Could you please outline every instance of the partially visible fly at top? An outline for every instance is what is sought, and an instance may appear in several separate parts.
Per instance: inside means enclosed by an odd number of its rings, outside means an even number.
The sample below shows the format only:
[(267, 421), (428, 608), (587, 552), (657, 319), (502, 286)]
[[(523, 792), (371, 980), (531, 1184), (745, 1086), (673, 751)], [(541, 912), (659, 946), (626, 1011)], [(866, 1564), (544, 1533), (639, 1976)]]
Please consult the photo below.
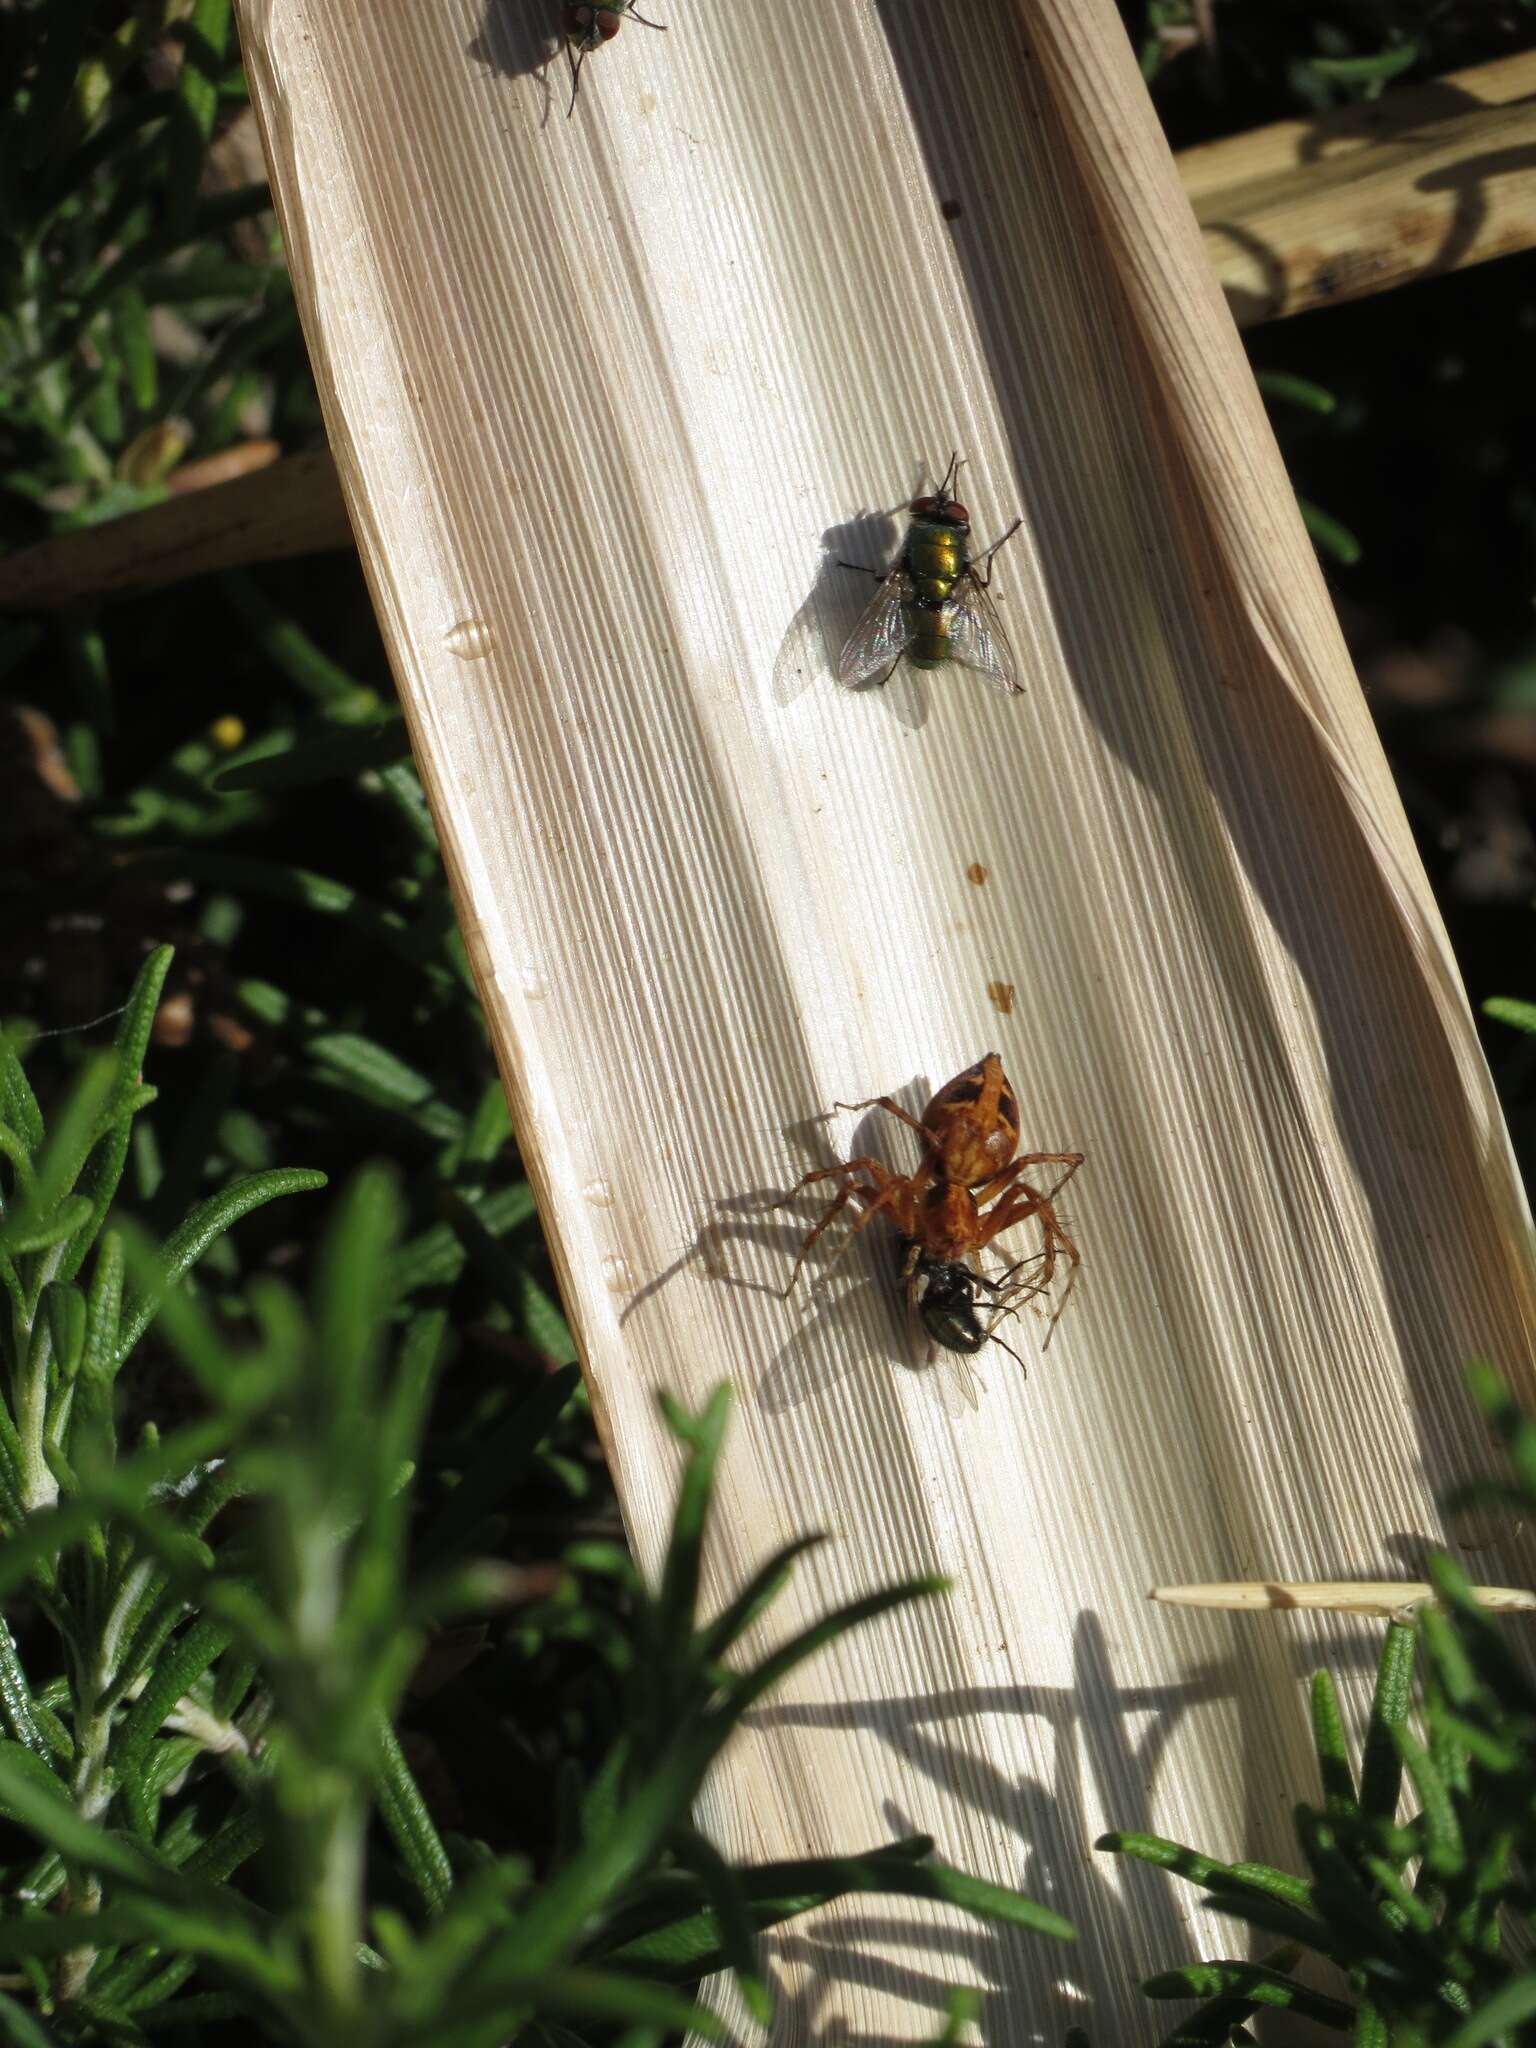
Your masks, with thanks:
[(625, 19), (632, 20), (651, 28), (664, 30), (668, 26), (639, 15), (633, 0), (610, 0), (606, 5), (567, 4), (562, 7), (562, 30), (571, 71), (571, 96), (567, 118), (573, 113), (578, 93), (581, 68), (588, 55), (616, 36)]
[[(841, 652), (837, 679), (848, 687), (887, 683), (904, 656), (919, 670), (930, 670), (952, 660), (983, 673), (1010, 695), (1021, 691), (1014, 658), (989, 594), (991, 559), (1019, 527), (1018, 518), (976, 563), (969, 554), (970, 514), (950, 493), (959, 463), (954, 453), (935, 494), (916, 498), (909, 507), (910, 521), (898, 560), (879, 580), (881, 586)], [(841, 566), (873, 574), (855, 563)]]

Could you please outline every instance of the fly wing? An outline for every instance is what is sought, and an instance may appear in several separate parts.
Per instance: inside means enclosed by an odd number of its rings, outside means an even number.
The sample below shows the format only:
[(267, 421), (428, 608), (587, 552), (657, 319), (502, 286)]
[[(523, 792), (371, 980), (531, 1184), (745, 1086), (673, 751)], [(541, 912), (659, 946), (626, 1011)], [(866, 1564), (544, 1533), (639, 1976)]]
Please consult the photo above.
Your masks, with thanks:
[(963, 1420), (967, 1413), (979, 1409), (980, 1383), (967, 1356), (939, 1348), (929, 1340), (914, 1303), (908, 1303), (907, 1326), (913, 1357), (951, 1422)]
[(952, 1421), (962, 1421), (968, 1413), (979, 1409), (981, 1384), (968, 1358), (960, 1354), (941, 1352), (932, 1367), (936, 1392), (946, 1415)]
[(956, 586), (954, 611), (949, 628), (953, 659), (990, 677), (1005, 693), (1022, 693), (1012, 652), (989, 592), (972, 571), (968, 571)]
[(887, 575), (844, 646), (838, 664), (838, 682), (855, 689), (892, 668), (905, 649), (908, 638), (905, 608), (911, 593), (911, 579), (905, 571), (898, 568)]

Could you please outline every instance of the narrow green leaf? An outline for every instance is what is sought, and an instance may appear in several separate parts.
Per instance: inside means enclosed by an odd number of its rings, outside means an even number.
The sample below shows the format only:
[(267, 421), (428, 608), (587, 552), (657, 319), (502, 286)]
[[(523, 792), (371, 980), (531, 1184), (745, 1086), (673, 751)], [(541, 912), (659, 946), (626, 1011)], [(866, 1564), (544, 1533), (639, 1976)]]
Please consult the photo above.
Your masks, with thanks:
[(1018, 1892), (971, 1875), (936, 1860), (912, 1865), (906, 1872), (893, 1872), (896, 1881), (889, 1887), (905, 1896), (924, 1896), (961, 1908), (967, 1913), (1064, 1941), (1076, 1940), (1076, 1931), (1069, 1921)]
[(50, 1755), (50, 1748), (36, 1719), (31, 1694), (12, 1636), (4, 1617), (0, 1615), (0, 1710), (18, 1743), (45, 1759)]
[(1501, 1621), (1479, 1605), (1462, 1565), (1443, 1552), (1430, 1557), (1427, 1575), (1441, 1599), (1452, 1612), (1482, 1686), (1509, 1714), (1536, 1719), (1536, 1695), (1521, 1659), (1516, 1658)]
[(61, 2048), (61, 2044), (41, 2026), (34, 2016), (7, 1993), (0, 1993), (0, 2038), (8, 2048)]
[(1499, 2043), (1516, 2038), (1516, 2030), (1536, 2016), (1536, 1972), (1528, 1972), (1509, 1981), (1474, 2011), (1471, 2017), (1448, 2038), (1444, 2048), (1485, 2048), (1485, 2044)]
[(1415, 1629), (1410, 1624), (1394, 1622), (1388, 1627), (1379, 1662), (1375, 1691), (1364, 1743), (1360, 1790), (1360, 1809), (1364, 1814), (1390, 1822), (1395, 1816), (1400, 1790), (1402, 1760), (1395, 1733), (1405, 1723), (1411, 1703), (1417, 1639)]
[(1262, 371), (1256, 373), (1255, 380), (1264, 398), (1278, 400), (1320, 415), (1329, 415), (1335, 412), (1337, 404), (1334, 394), (1310, 380), (1287, 372)]
[(115, 1035), (114, 1050), (118, 1063), (117, 1083), (109, 1112), (109, 1126), (85, 1167), (81, 1184), (91, 1203), (91, 1217), (60, 1265), (58, 1277), (65, 1281), (74, 1279), (98, 1234), (119, 1184), (128, 1155), (131, 1133), (131, 1102), (140, 1084), (141, 1071), (164, 984), (175, 950), (166, 944), (153, 950), (146, 958), (136, 976)]
[(84, 1354), (87, 1332), (87, 1306), (85, 1297), (77, 1288), (52, 1281), (44, 1289), (42, 1305), (49, 1324), (55, 1369), (60, 1378), (67, 1382), (75, 1377)]
[(1417, 42), (1408, 41), (1367, 56), (1312, 57), (1306, 60), (1310, 69), (1331, 82), (1348, 85), (1380, 85), (1410, 70), (1419, 60), (1421, 52)]
[(275, 609), (255, 579), (242, 572), (227, 572), (218, 578), (222, 590), (253, 635), (257, 651), (287, 679), (334, 718), (356, 720), (376, 717), (381, 707), (377, 692), (363, 685), (325, 655), (291, 617)]
[[(428, 1288), (453, 1285), (463, 1270), (469, 1256), (449, 1223), (440, 1223), (401, 1245), (394, 1261), (399, 1298), (404, 1299)], [(530, 1186), (523, 1182), (481, 1197), (464, 1196), (479, 1222), (494, 1237), (502, 1237), (532, 1218), (536, 1209)]]
[(404, 2022), (423, 2022), (444, 2003), (463, 1970), (493, 1935), (509, 1928), (512, 1900), (527, 1888), (531, 1877), (527, 1866), (512, 1858), (501, 1858), (480, 1868), (455, 1888), (443, 1915), (430, 1925), (418, 1941), (408, 1978), (402, 1972), (401, 2017)]
[(379, 1720), (380, 1767), (375, 1788), (379, 1812), (430, 1915), (435, 1918), (445, 1912), (454, 1888), (452, 1867), (394, 1731), (386, 1719)]
[(1476, 1361), (1467, 1368), (1468, 1386), (1511, 1465), (1517, 1482), (1532, 1502), (1536, 1504), (1536, 1419), (1517, 1402), (1500, 1375), (1484, 1362)]
[(166, 1717), (228, 1645), (232, 1631), (225, 1623), (205, 1618), (197, 1619), (156, 1661), (147, 1682), (123, 1724), (115, 1746), (116, 1769), (120, 1783), (140, 1773), (148, 1750)]
[(1257, 1964), (1226, 1961), (1186, 1965), (1142, 1981), (1142, 1994), (1154, 2000), (1240, 1996), (1258, 2006), (1284, 2008), (1335, 2029), (1348, 2030), (1355, 2018), (1353, 2007), (1301, 1985), (1289, 1976)]
[[(1147, 1833), (1116, 1831), (1098, 1838), (1094, 1846), (1101, 1851), (1127, 1855), (1175, 1873), (1193, 1884), (1270, 1898), (1303, 1911), (1311, 1907), (1312, 1889), (1304, 1880), (1266, 1865), (1223, 1865), (1183, 1845)], [(1312, 1928), (1303, 1934), (1300, 1930), (1305, 1923), (1292, 1920), (1285, 1930), (1288, 1938), (1315, 1947)]]
[(20, 1259), (61, 1246), (82, 1231), (90, 1218), (92, 1204), (85, 1195), (69, 1195), (48, 1216), (42, 1216), (29, 1204), (20, 1205), (0, 1228), (0, 1241), (9, 1257)]
[(21, 1138), (29, 1153), (36, 1153), (44, 1143), (45, 1127), (39, 1106), (27, 1080), (20, 1061), (8, 1036), (0, 1032), (0, 1112), (7, 1126)]
[(201, 1204), (166, 1242), (163, 1250), (158, 1281), (147, 1291), (138, 1290), (128, 1304), (117, 1349), (117, 1361), (120, 1366), (164, 1303), (166, 1294), (174, 1288), (214, 1241), (243, 1217), (269, 1201), (295, 1193), (319, 1190), (327, 1184), (327, 1175), (310, 1169), (285, 1168), (244, 1177)]
[[(166, 2002), (135, 2004), (131, 2011), (149, 2038), (158, 2040), (163, 2033), (196, 2028), (200, 2039), (212, 2040), (227, 2035), (226, 2030), (232, 2022), (238, 2031), (241, 2023), (249, 2023), (250, 2001), (242, 1994), (230, 1992), (203, 1992), (170, 2001), (169, 1993), (161, 1990), (162, 1979), (150, 1990)], [(189, 1964), (186, 1973), (190, 1975), (193, 1965)]]
[(118, 1838), (82, 1819), (52, 1771), (36, 1754), (18, 1744), (0, 1743), (0, 1809), (30, 1829), (40, 1840), (77, 1865), (113, 1877), (133, 1889), (158, 1890), (162, 1881), (153, 1864)]
[(822, 1533), (813, 1533), (787, 1544), (766, 1561), (714, 1621), (703, 1627), (698, 1638), (698, 1653), (706, 1663), (717, 1663), (760, 1617), (788, 1582), (797, 1558), (827, 1540)]
[[(230, 0), (194, 0), (190, 14), (180, 26), (184, 55), (176, 86), (176, 97), (194, 136), (204, 145), (211, 135), (218, 104), (218, 88), (230, 27)], [(195, 158), (181, 169), (191, 172), (194, 180), (198, 165)]]
[(556, 1364), (564, 1364), (575, 1360), (576, 1349), (570, 1329), (557, 1303), (530, 1270), (520, 1273), (516, 1313), (520, 1327), (527, 1340)]
[(698, 1416), (689, 1415), (663, 1395), (661, 1405), (673, 1432), (690, 1448), (678, 1491), (657, 1606), (657, 1648), (664, 1670), (678, 1669), (693, 1633), (701, 1560), (718, 1459), (730, 1410), (732, 1391), (727, 1382), (716, 1388)]
[(841, 1635), (899, 1607), (949, 1591), (950, 1581), (938, 1575), (930, 1575), (901, 1582), (839, 1607), (798, 1634), (727, 1688), (724, 1713), (732, 1723), (794, 1668)]
[(1363, 555), (1363, 547), (1357, 537), (1336, 518), (1308, 500), (1298, 497), (1298, 508), (1308, 532), (1318, 550), (1346, 567), (1353, 566)]
[[(305, 1049), (317, 1063), (347, 1082), (355, 1091), (382, 1107), (411, 1109), (431, 1102), (441, 1118), (450, 1106), (435, 1100), (438, 1083), (376, 1041), (357, 1033), (330, 1030), (305, 1039)], [(461, 1120), (453, 1113), (451, 1127), (456, 1132)]]
[(700, 2034), (711, 2040), (725, 2039), (725, 2031), (716, 2016), (681, 1996), (644, 1980), (573, 1969), (541, 1971), (517, 1968), (488, 1973), (485, 1981), (473, 1979), (460, 2007), (456, 2000), (454, 2019), (458, 2022), (504, 2010), (510, 2017), (525, 2008), (563, 2012), (583, 2023), (595, 2020), (647, 2022), (676, 2032)]
[(719, 1929), (720, 1950), (727, 1967), (732, 1971), (750, 2016), (764, 2027), (771, 2023), (774, 2006), (766, 1983), (757, 1967), (754, 1950), (754, 1930), (747, 1899), (730, 1867), (708, 1839), (693, 1828), (679, 1829), (673, 1840), (673, 1850), (678, 1859), (697, 1875)]
[(389, 1264), (403, 1218), (403, 1203), (394, 1175), (382, 1167), (365, 1167), (347, 1186), (329, 1220), (318, 1258), (314, 1311), (316, 1350), (326, 1361), (327, 1378), (322, 1396), (327, 1428), (339, 1443), (367, 1423), (365, 1401), (377, 1372), (384, 1334), (384, 1314), (394, 1289)]
[(1429, 1670), (1440, 1693), (1457, 1708), (1466, 1709), (1476, 1700), (1479, 1692), (1479, 1681), (1471, 1660), (1455, 1627), (1447, 1615), (1438, 1609), (1428, 1608), (1419, 1617), (1419, 1628)]
[(31, 1787), (39, 1796), (56, 1800), (68, 1798), (68, 1788), (42, 1752), (19, 1741), (0, 1739), (0, 1811), (26, 1818), (26, 1810), (15, 1805), (12, 1795), (13, 1785), (20, 1784)]
[[(1075, 1938), (1071, 1924), (1018, 1893), (967, 1876), (931, 1859), (932, 1841), (921, 1837), (855, 1857), (807, 1859), (739, 1868), (732, 1875), (747, 1902), (753, 1926), (760, 1932), (836, 1899), (857, 1894), (914, 1897), (956, 1905), (984, 1917), (1066, 1941)], [(598, 1946), (604, 1961), (667, 1975), (677, 1981), (692, 1981), (725, 1964), (715, 1912), (699, 1902), (694, 1885), (680, 1886), (676, 1872), (648, 1880), (617, 1919), (603, 1930)]]
[[(197, 1968), (196, 1958), (184, 1956), (167, 1963), (164, 1950), (154, 1945), (137, 1945), (99, 1972), (91, 1981), (98, 1994), (134, 2012), (166, 1997)], [(183, 1866), (184, 1876), (220, 1885), (262, 1846), (264, 1835), (260, 1819), (248, 1808), (236, 1812)]]
[(135, 1939), (141, 1925), (129, 1906), (112, 1906), (92, 1915), (78, 1912), (0, 1917), (0, 1962), (19, 1962), (29, 1958), (55, 1957), (78, 1947), (100, 1948)]
[(91, 1280), (87, 1303), (87, 1338), (80, 1366), (85, 1379), (109, 1385), (116, 1371), (121, 1303), (125, 1267), (123, 1242), (119, 1234), (108, 1232), (102, 1237)]
[(62, 1109), (56, 1117), (36, 1164), (36, 1187), (31, 1201), (15, 1211), (0, 1233), (0, 1241), (10, 1246), (34, 1223), (50, 1219), (73, 1189), (100, 1127), (100, 1122), (115, 1089), (120, 1069), (115, 1053), (99, 1052), (89, 1058)]
[(1353, 2048), (1391, 2048), (1391, 2030), (1384, 2012), (1371, 2001), (1362, 1999), (1357, 2011), (1353, 2037)]
[(151, 334), (148, 309), (142, 294), (135, 286), (125, 286), (111, 301), (110, 312), (134, 404), (141, 414), (152, 414), (158, 398), (158, 363)]
[(1337, 1696), (1330, 1674), (1326, 1670), (1315, 1673), (1311, 1691), (1312, 1726), (1327, 1810), (1331, 1813), (1352, 1813), (1358, 1810), (1358, 1799)]
[(284, 745), (263, 740), (232, 755), (209, 776), (210, 786), (217, 790), (281, 792), (341, 779), (349, 780), (409, 759), (409, 741), (403, 719), (393, 715), (374, 723), (343, 728), (313, 728), (283, 735)]
[(1466, 1852), (1451, 1790), (1430, 1753), (1405, 1725), (1398, 1725), (1392, 1730), (1401, 1760), (1408, 1771), (1421, 1800), (1424, 1863), (1427, 1870), (1439, 1877), (1455, 1876), (1464, 1866)]
[(541, 1971), (571, 1952), (579, 1935), (594, 1914), (647, 1864), (671, 1829), (685, 1819), (705, 1770), (720, 1745), (720, 1736), (692, 1731), (675, 1742), (627, 1797), (607, 1832), (588, 1841), (574, 1858), (547, 1880), (516, 1924), (508, 1942), (526, 1971)]
[(1421, 1958), (1411, 1939), (1406, 1939), (1402, 1917), (1391, 1902), (1384, 1902), (1355, 1859), (1340, 1844), (1338, 1827), (1330, 1818), (1300, 1805), (1295, 1816), (1297, 1833), (1314, 1875), (1313, 1906), (1327, 1930), (1331, 1954), (1366, 1958), (1396, 1977), (1419, 1978), (1431, 1996), (1437, 1971), (1420, 1969)]
[(1494, 997), (1485, 1000), (1481, 1006), (1482, 1012), (1485, 1016), (1530, 1034), (1536, 1034), (1536, 1004), (1514, 998)]

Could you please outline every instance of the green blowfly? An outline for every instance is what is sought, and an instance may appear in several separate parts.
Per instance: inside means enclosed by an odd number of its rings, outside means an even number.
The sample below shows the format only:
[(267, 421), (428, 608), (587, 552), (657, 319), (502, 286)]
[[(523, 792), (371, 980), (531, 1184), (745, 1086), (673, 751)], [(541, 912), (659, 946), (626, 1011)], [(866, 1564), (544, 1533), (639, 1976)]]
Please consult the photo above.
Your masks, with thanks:
[(969, 554), (970, 514), (949, 491), (959, 466), (953, 453), (936, 493), (916, 498), (909, 507), (910, 521), (898, 561), (879, 579), (881, 586), (842, 650), (837, 679), (848, 687), (887, 682), (904, 655), (919, 670), (930, 670), (953, 660), (985, 674), (1008, 694), (1021, 692), (1015, 661), (988, 591), (991, 559), (1022, 523), (1018, 519), (976, 563)]

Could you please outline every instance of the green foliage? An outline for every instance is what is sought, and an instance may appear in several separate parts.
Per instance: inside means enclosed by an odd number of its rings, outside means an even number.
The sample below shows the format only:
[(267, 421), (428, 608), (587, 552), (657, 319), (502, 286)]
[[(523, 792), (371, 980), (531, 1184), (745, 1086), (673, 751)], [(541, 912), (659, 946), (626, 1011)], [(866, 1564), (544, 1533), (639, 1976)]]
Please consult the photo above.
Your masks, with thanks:
[[(259, 336), (265, 350), (298, 341), (292, 297), (271, 229), (264, 183), (207, 188), (203, 175), (223, 102), (239, 87), (229, 0), (151, 0), (126, 11), (80, 0), (8, 8), (0, 29), (0, 74), (13, 83), (0, 107), (0, 382), (0, 421), (8, 446), (4, 489), (58, 524), (87, 524), (163, 494), (165, 471), (183, 452), (221, 447), (239, 431), (239, 409), (219, 386)], [(236, 260), (223, 245), (244, 224), (247, 255)], [(173, 326), (183, 341), (174, 370), (165, 355)]]
[[(164, 948), (142, 967), (110, 1052), (85, 1061), (57, 1111), (45, 1116), (11, 1041), (0, 1038), (0, 1262), (11, 1310), (0, 1344), (9, 1400), (0, 1406), (0, 1594), (32, 1611), (23, 1643), (0, 1628), (0, 1813), (24, 1850), (1, 1870), (0, 1961), (21, 1971), (33, 1994), (0, 2015), (12, 2040), (143, 2040), (247, 2017), (280, 2042), (483, 2044), (603, 2038), (611, 2027), (716, 2030), (690, 1990), (708, 1971), (732, 1970), (754, 2014), (771, 2013), (754, 1937), (811, 1906), (855, 1892), (926, 1898), (1062, 1940), (1073, 1931), (1048, 1909), (943, 1865), (920, 1840), (857, 1855), (733, 1870), (689, 1818), (705, 1776), (743, 1715), (808, 1655), (942, 1583), (920, 1578), (852, 1601), (747, 1667), (730, 1657), (792, 1570), (802, 1543), (769, 1560), (720, 1616), (699, 1620), (700, 1568), (729, 1396), (723, 1388), (699, 1416), (666, 1407), (686, 1457), (666, 1560), (654, 1594), (611, 1546), (575, 1546), (561, 1583), (465, 1551), (501, 1492), (530, 1470), (575, 1390), (567, 1370), (514, 1406), (428, 1530), (418, 1529), (417, 1478), (434, 1381), (448, 1344), (447, 1313), (401, 1292), (405, 1206), (397, 1175), (377, 1166), (357, 1174), (329, 1220), (306, 1299), (269, 1271), (216, 1304), (187, 1282), (221, 1236), (263, 1202), (319, 1186), (321, 1174), (271, 1170), (236, 1182), (197, 1208), (161, 1247), (111, 1207), (122, 1181), (133, 1121), (155, 1098), (136, 1078), (171, 960)], [(625, 1608), (606, 1641), (619, 1711), (599, 1769), (575, 1792), (544, 1868), (475, 1839), (444, 1840), (394, 1725), (406, 1685), (448, 1621), (545, 1600), (522, 1624), (530, 1640), (578, 1615), (584, 1573), (620, 1583)], [(189, 1419), (120, 1440), (125, 1391), (147, 1345), (158, 1346), (196, 1393)]]
[[(1281, 2007), (1374, 2048), (1466, 2048), (1523, 2041), (1536, 2010), (1536, 1972), (1529, 1963), (1536, 1910), (1529, 1874), (1536, 1864), (1536, 1685), (1499, 1622), (1479, 1605), (1460, 1566), (1443, 1554), (1430, 1563), (1440, 1606), (1388, 1626), (1356, 1784), (1331, 1678), (1315, 1678), (1311, 1705), (1323, 1803), (1298, 1805), (1294, 1819), (1305, 1879), (1264, 1865), (1225, 1865), (1173, 1842), (1141, 1834), (1106, 1835), (1098, 1846), (1156, 1865), (1204, 1889), (1206, 1905), (1286, 1944), (1261, 1964), (1222, 1960), (1163, 1972), (1142, 1984), (1148, 1998), (1205, 2001), (1177, 2030), (1178, 2041), (1222, 2042), (1263, 2007)], [(1536, 1511), (1536, 1421), (1518, 1408), (1496, 1375), (1481, 1366), (1472, 1373), (1473, 1391), (1506, 1451), (1511, 1477), (1463, 1490), (1460, 1503), (1496, 1501), (1527, 1517)], [(1291, 1973), (1307, 1952), (1334, 1965), (1350, 1995), (1347, 2000), (1298, 1983)], [(1413, 1713), (1415, 1667), (1422, 1676), (1422, 1698)], [(1405, 1784), (1410, 1812), (1398, 1817)]]

